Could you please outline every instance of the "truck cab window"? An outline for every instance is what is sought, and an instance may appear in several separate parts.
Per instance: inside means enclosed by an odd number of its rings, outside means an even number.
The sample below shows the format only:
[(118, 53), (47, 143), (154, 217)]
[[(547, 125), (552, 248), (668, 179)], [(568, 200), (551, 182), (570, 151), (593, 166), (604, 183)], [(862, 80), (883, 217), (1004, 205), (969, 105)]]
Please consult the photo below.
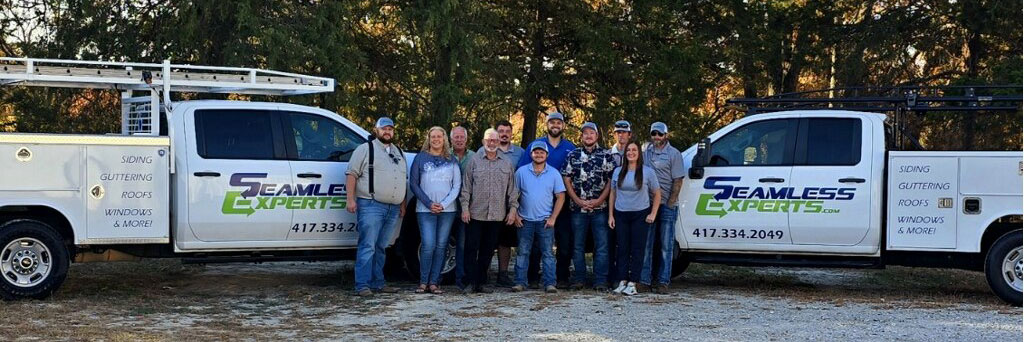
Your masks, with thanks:
[(263, 111), (229, 110), (200, 110), (195, 112), (197, 137), (197, 149), (200, 156), (207, 159), (254, 159), (261, 160), (274, 159), (274, 146), (271, 113)]
[(861, 158), (861, 120), (852, 118), (812, 118), (807, 120), (805, 135), (801, 130), (801, 136), (806, 136), (806, 141), (801, 143), (806, 147), (798, 147), (798, 154), (803, 154), (797, 157), (797, 165), (836, 166), (848, 166), (857, 165)]
[(790, 119), (770, 120), (751, 123), (733, 131), (725, 135), (713, 143), (710, 149), (711, 153), (711, 166), (766, 166), (789, 165), (792, 161), (792, 148), (793, 126)]
[(326, 117), (307, 114), (289, 113), (295, 147), (295, 159), (309, 161), (338, 161), (347, 162), (351, 156), (351, 154), (360, 144), (365, 143), (365, 139), (339, 123)]

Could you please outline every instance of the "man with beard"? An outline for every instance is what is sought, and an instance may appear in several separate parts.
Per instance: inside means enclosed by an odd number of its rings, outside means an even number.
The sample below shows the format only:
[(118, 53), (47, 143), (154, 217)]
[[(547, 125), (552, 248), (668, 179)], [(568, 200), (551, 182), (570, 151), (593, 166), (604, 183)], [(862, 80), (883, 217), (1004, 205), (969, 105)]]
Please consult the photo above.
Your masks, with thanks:
[[(507, 287), (514, 285), (511, 278), (508, 273), (508, 269), (511, 257), (511, 248), (518, 246), (518, 240), (516, 228), (511, 225), (507, 225), (501, 228), (498, 239), (498, 268), (497, 285)], [(524, 149), (517, 145), (511, 143), (511, 137), (513, 130), (512, 124), (506, 120), (502, 120), (495, 123), (494, 128), (497, 132), (499, 139), (498, 153), (502, 154), (510, 163), (511, 171), (514, 172), (517, 163), (524, 153)], [(481, 153), (485, 150), (482, 146), (476, 153)], [(531, 279), (535, 281), (537, 277), (531, 273)], [(539, 255), (537, 261), (532, 263), (534, 265), (539, 265)], [(532, 269), (536, 272), (536, 266)]]
[(574, 271), (571, 288), (575, 290), (581, 289), (585, 286), (587, 275), (585, 256), (585, 243), (588, 232), (592, 232), (594, 244), (593, 259), (594, 279), (593, 286), (596, 291), (606, 291), (608, 282), (608, 239), (609, 235), (607, 201), (609, 193), (610, 178), (615, 166), (612, 154), (598, 145), (599, 133), (597, 125), (591, 122), (586, 122), (581, 127), (582, 147), (570, 152), (561, 173), (567, 190), (571, 210), (570, 214), (574, 242), (573, 257)]
[(519, 206), (519, 192), (510, 161), (506, 159), (505, 154), (498, 151), (498, 133), (493, 129), (488, 129), (484, 134), (483, 151), (473, 155), (468, 162), (463, 178), (460, 200), (462, 221), (467, 224), (465, 243), (465, 274), (463, 280), (463, 292), (491, 293), (491, 289), (485, 286), (487, 282), (487, 274), (500, 230), (506, 225), (512, 225), (518, 217), (517, 210)]
[[(576, 149), (575, 145), (562, 137), (564, 126), (564, 116), (558, 112), (552, 112), (547, 115), (547, 135), (537, 139), (532, 143), (541, 142), (546, 144), (548, 152), (546, 163), (556, 170), (561, 170), (570, 152)], [(555, 243), (557, 247), (556, 262), (556, 272), (558, 285), (563, 288), (568, 287), (569, 279), (569, 266), (572, 261), (572, 251), (574, 247), (570, 215), (560, 215), (555, 225)], [(524, 154), (519, 160), (517, 168), (532, 163), (533, 159), (529, 154)], [(536, 274), (531, 266), (530, 274)]]
[[(357, 147), (351, 156), (346, 173), (347, 199), (346, 203), (348, 212), (357, 214), (358, 241), (355, 268), (355, 290), (357, 295), (363, 297), (371, 296), (374, 292), (391, 293), (399, 292), (397, 288), (386, 286), (383, 269), (386, 259), (385, 250), (393, 234), (399, 218), (405, 215), (405, 199), (408, 179), (406, 162), (402, 151), (392, 144), (394, 136), (394, 121), (387, 117), (381, 117), (375, 125), (376, 139)], [(371, 161), (369, 151), (372, 147), (374, 153)]]
[(651, 141), (644, 151), (644, 164), (655, 171), (660, 186), (661, 196), (661, 204), (658, 208), (654, 225), (654, 229), (648, 232), (646, 248), (641, 276), (641, 283), (651, 285), (655, 293), (664, 294), (668, 292), (668, 286), (670, 282), (674, 244), (674, 225), (678, 214), (677, 201), (685, 174), (681, 152), (670, 145), (666, 123), (656, 122), (650, 126)]

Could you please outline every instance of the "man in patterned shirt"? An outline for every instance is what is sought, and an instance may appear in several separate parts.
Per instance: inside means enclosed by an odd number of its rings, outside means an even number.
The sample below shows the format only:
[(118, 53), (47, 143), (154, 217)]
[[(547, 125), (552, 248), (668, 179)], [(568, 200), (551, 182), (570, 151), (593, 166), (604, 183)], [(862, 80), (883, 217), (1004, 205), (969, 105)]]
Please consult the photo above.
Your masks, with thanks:
[(587, 121), (581, 126), (582, 146), (568, 153), (566, 162), (561, 171), (570, 200), (571, 216), (571, 224), (574, 244), (572, 260), (574, 267), (571, 289), (578, 290), (586, 286), (587, 270), (584, 254), (587, 231), (592, 231), (594, 245), (593, 267), (594, 271), (594, 289), (600, 291), (607, 290), (609, 263), (608, 228), (608, 212), (606, 202), (609, 192), (609, 180), (616, 165), (612, 153), (598, 146), (599, 133), (596, 124)]

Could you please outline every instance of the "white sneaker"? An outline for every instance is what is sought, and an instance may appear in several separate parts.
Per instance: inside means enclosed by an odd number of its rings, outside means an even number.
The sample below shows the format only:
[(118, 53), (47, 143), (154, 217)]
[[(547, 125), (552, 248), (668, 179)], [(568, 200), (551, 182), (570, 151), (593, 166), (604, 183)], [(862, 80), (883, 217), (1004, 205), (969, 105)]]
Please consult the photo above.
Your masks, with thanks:
[(627, 287), (627, 282), (623, 280), (622, 282), (621, 280), (619, 284), (612, 292), (619, 294), (621, 294)]
[(625, 289), (620, 292), (624, 295), (630, 296), (634, 295), (638, 293), (636, 289), (635, 283), (631, 282), (629, 282)]

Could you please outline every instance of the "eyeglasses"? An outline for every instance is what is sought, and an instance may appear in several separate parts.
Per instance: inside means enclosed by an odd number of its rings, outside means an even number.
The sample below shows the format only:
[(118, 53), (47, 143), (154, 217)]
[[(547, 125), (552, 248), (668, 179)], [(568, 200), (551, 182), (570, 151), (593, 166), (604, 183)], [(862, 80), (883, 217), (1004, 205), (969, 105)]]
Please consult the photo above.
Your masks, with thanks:
[(614, 125), (615, 128), (630, 128), (630, 124), (628, 122), (624, 121), (617, 121)]
[(656, 132), (658, 131), (653, 131), (652, 133), (651, 131), (651, 136), (664, 136), (665, 134), (666, 133)]
[(391, 153), (388, 153), (388, 155), (395, 164), (399, 164), (400, 160), (398, 157)]

